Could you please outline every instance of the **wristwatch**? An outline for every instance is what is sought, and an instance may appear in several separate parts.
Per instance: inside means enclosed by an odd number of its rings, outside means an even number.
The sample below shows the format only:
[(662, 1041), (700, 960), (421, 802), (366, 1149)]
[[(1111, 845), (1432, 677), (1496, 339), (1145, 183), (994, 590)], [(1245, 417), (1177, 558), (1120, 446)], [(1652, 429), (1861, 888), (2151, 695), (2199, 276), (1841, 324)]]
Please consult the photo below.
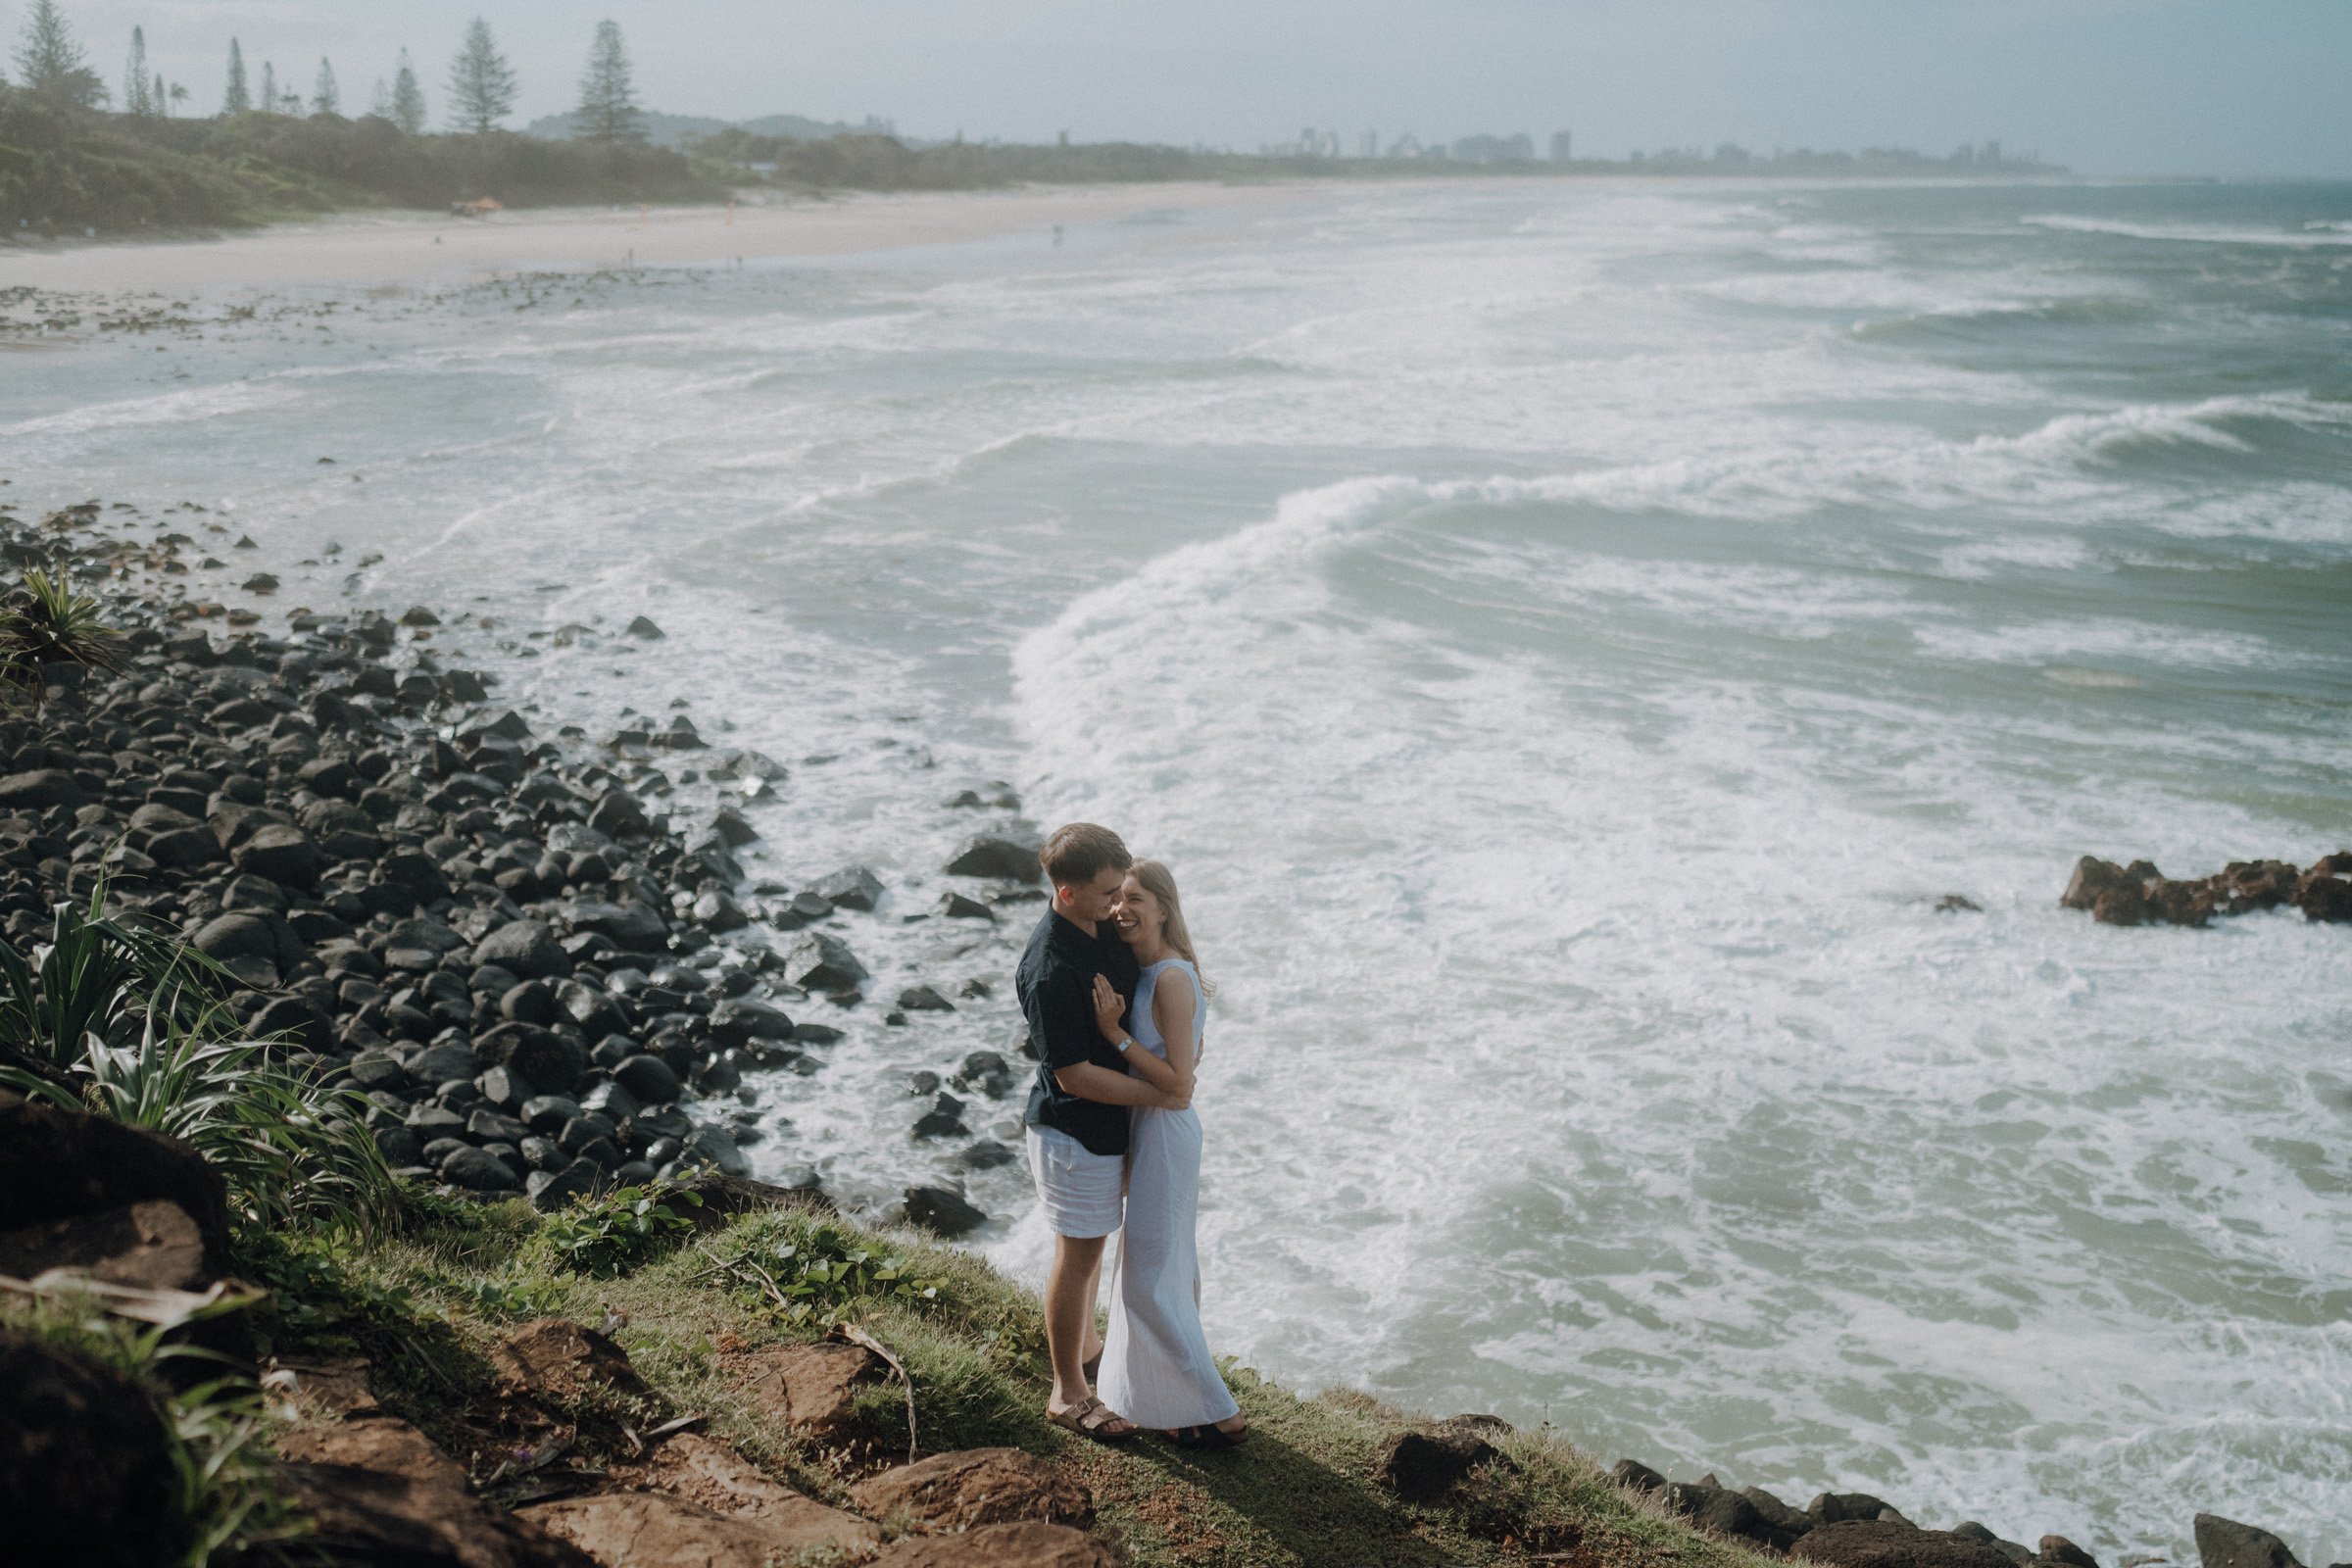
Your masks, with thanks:
[(1137, 1042), (1130, 1036), (1115, 1043), (1115, 1049), (1123, 1054)]

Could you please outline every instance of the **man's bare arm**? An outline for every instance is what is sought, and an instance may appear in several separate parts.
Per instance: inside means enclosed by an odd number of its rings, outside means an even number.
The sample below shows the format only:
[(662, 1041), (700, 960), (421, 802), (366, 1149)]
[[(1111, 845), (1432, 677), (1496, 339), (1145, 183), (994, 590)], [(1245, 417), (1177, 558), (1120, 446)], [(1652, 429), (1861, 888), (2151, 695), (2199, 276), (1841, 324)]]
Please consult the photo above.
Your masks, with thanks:
[(1083, 1062), (1056, 1070), (1055, 1081), (1065, 1093), (1096, 1102), (1173, 1109), (1189, 1108), (1189, 1099), (1166, 1095), (1143, 1080), (1089, 1062)]

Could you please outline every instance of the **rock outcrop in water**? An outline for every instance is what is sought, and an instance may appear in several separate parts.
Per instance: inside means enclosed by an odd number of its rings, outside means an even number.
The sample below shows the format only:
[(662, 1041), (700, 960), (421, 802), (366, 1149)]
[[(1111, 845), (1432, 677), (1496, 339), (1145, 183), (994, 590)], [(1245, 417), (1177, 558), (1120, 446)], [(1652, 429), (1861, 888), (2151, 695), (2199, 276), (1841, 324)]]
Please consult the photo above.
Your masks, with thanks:
[[(1696, 1483), (1676, 1483), (1637, 1460), (1623, 1459), (1611, 1474), (1621, 1487), (1655, 1497), (1670, 1512), (1700, 1529), (1734, 1541), (1767, 1557), (1786, 1557), (1837, 1568), (2103, 1568), (2096, 1558), (2061, 1535), (2043, 1535), (2034, 1547), (2002, 1539), (1982, 1523), (1967, 1520), (1947, 1530), (1922, 1528), (1880, 1497), (1863, 1494), (1821, 1494), (1800, 1510), (1756, 1486), (1735, 1493), (1710, 1474)], [(2202, 1512), (2192, 1521), (2202, 1568), (2304, 1568), (2276, 1535)], [(1462, 1416), (1457, 1422), (1493, 1419)]]
[(2089, 911), (2099, 922), (2118, 925), (2164, 923), (2202, 928), (2216, 915), (2236, 915), (2289, 904), (2312, 921), (2352, 922), (2352, 851), (2339, 851), (2303, 869), (2282, 860), (2232, 861), (2218, 874), (2195, 880), (2168, 879), (2151, 861), (2137, 860), (2128, 866), (2086, 856), (2080, 860), (2060, 901), (2063, 907)]

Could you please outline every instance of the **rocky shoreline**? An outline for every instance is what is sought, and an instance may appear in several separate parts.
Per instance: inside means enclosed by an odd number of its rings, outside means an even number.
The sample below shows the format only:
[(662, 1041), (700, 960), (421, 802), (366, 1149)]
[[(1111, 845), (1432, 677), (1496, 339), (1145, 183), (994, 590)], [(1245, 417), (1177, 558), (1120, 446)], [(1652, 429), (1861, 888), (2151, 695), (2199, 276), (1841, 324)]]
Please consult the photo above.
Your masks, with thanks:
[[(1628, 1493), (1647, 1499), (1672, 1518), (1771, 1560), (1789, 1559), (1838, 1568), (2108, 1568), (2065, 1536), (2044, 1534), (2034, 1547), (2005, 1539), (1974, 1519), (1941, 1530), (1917, 1525), (1892, 1504), (1869, 1494), (1820, 1494), (1801, 1510), (1758, 1486), (1735, 1491), (1710, 1474), (1694, 1482), (1676, 1482), (1635, 1458), (1618, 1461), (1609, 1478)], [(1373, 1468), (1374, 1478), (1408, 1500), (1437, 1503), (1478, 1468), (1503, 1456), (1499, 1445), (1513, 1428), (1489, 1415), (1461, 1415), (1400, 1431), (1383, 1444)], [(2216, 1515), (2198, 1513), (2191, 1527), (2201, 1568), (2305, 1568), (2275, 1534)], [(2114, 1568), (2155, 1568), (2169, 1559), (2146, 1555), (2123, 1559)]]
[[(1669, 1512), (1711, 1534), (1740, 1541), (1767, 1557), (1787, 1557), (1841, 1568), (2104, 1568), (2094, 1556), (2061, 1535), (2043, 1535), (2034, 1547), (2001, 1538), (1985, 1525), (1970, 1519), (1945, 1530), (1917, 1526), (1890, 1503), (1868, 1494), (1821, 1494), (1800, 1510), (1758, 1486), (1734, 1492), (1709, 1474), (1696, 1483), (1676, 1483), (1638, 1461), (1625, 1459), (1611, 1473), (1621, 1485), (1656, 1499)], [(2191, 1522), (2201, 1568), (2304, 1568), (2289, 1549), (2270, 1531), (2201, 1512)], [(2167, 1559), (2146, 1556), (2123, 1559), (2118, 1568), (2151, 1568)]]
[[(741, 1177), (760, 1120), (754, 1069), (818, 1073), (840, 1030), (807, 1014), (858, 1004), (871, 978), (839, 915), (873, 912), (883, 886), (856, 865), (798, 890), (750, 878), (736, 854), (760, 834), (733, 805), (679, 822), (662, 808), (674, 786), (661, 761), (758, 798), (785, 769), (760, 753), (710, 745), (684, 713), (594, 743), (575, 725), (549, 735), (490, 695), (498, 677), (435, 658), (436, 610), (287, 612), (283, 631), (189, 594), (183, 581), (203, 547), (168, 522), (154, 540), (117, 537), (101, 503), (87, 502), (28, 522), (0, 512), (0, 557), (98, 594), (128, 647), (122, 675), (57, 665), (42, 713), (0, 724), (0, 920), (20, 948), (42, 938), (52, 905), (105, 885), (108, 910), (182, 936), (244, 983), (229, 1004), (246, 1030), (282, 1040), (287, 1059), (366, 1094), (369, 1131), (395, 1170), (457, 1195), (492, 1200), (521, 1193), (546, 1211), (584, 1192), (710, 1166)], [(994, 905), (1038, 900), (1035, 850), (1008, 838), (977, 837), (945, 868), (969, 889), (945, 896), (942, 917), (994, 919)], [(954, 1184), (907, 1188), (906, 1216), (950, 1237), (985, 1221)], [(975, 1052), (955, 1082), (968, 1093), (1006, 1098), (1018, 1076), (1000, 1052)], [(931, 1083), (917, 1137), (961, 1135), (963, 1102)], [(987, 1169), (1013, 1159), (1004, 1143), (979, 1138), (954, 1156), (962, 1168)], [(938, 987), (916, 983), (891, 999), (895, 1013), (952, 1007)], [(277, 581), (266, 570), (245, 579), (247, 592), (267, 596)], [(641, 616), (629, 634), (662, 636)]]

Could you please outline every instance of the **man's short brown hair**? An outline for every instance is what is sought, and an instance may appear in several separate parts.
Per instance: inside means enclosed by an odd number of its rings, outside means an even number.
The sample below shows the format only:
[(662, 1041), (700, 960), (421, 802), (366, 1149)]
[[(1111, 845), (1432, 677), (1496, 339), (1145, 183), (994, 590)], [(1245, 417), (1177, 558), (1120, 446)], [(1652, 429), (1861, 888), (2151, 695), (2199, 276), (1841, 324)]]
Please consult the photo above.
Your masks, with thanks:
[(1133, 859), (1121, 839), (1111, 830), (1092, 823), (1069, 823), (1054, 831), (1040, 853), (1041, 865), (1049, 878), (1055, 886), (1083, 886), (1091, 883), (1104, 870), (1127, 871)]

